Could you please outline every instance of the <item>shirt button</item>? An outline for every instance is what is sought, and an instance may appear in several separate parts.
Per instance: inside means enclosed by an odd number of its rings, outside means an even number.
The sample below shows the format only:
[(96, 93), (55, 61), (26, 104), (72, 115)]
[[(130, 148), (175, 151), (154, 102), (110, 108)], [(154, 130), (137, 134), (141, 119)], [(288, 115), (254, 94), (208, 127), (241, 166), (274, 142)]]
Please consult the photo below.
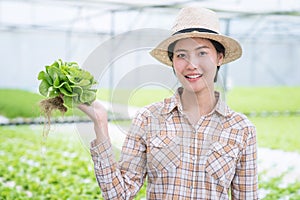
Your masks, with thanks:
[(195, 160), (197, 158), (194, 156), (192, 156), (192, 160)]

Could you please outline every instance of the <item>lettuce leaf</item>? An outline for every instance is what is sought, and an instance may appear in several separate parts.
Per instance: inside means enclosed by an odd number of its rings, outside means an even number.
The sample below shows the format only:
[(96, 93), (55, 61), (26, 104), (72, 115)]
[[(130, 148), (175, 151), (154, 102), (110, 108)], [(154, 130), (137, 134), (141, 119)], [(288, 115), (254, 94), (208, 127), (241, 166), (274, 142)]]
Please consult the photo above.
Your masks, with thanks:
[(87, 71), (80, 68), (76, 62), (63, 62), (60, 58), (51, 65), (45, 66), (45, 70), (39, 72), (38, 76), (38, 80), (42, 80), (39, 86), (39, 91), (41, 95), (52, 98), (57, 96), (62, 95), (64, 100), (64, 104), (67, 108), (71, 108), (80, 104), (86, 104), (90, 105), (96, 98), (96, 94), (97, 90), (92, 87), (98, 82), (94, 78), (92, 74)]

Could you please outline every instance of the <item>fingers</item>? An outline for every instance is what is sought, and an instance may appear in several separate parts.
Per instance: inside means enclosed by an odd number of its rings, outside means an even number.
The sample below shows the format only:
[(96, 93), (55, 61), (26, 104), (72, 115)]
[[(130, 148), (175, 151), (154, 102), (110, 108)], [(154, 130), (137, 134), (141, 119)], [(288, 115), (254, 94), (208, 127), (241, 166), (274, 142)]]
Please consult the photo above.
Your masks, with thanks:
[(84, 112), (87, 108), (88, 109), (87, 107), (89, 106), (85, 104), (79, 104), (77, 107)]
[(107, 112), (103, 105), (102, 105), (100, 101), (96, 100), (90, 106), (85, 104), (81, 104), (77, 106), (79, 109), (89, 116), (90, 119), (95, 122), (102, 122), (107, 121)]

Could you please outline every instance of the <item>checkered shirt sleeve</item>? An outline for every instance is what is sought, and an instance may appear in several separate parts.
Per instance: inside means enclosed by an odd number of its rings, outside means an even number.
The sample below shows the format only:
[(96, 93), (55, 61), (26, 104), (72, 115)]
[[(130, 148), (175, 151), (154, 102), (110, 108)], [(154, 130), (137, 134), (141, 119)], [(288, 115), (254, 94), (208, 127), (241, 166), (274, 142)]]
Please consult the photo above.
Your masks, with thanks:
[[(102, 194), (105, 199), (113, 200), (126, 199), (132, 199), (140, 189), (144, 182), (146, 174), (146, 148), (142, 138), (141, 139), (140, 135), (144, 134), (142, 116), (137, 116), (133, 121), (131, 128), (125, 140), (119, 164), (114, 159), (112, 146), (109, 140), (103, 142), (97, 145), (96, 144), (94, 139), (91, 144), (91, 153), (94, 164), (94, 168), (97, 181), (101, 189)], [(131, 134), (133, 132), (136, 134)]]
[(258, 189), (257, 156), (256, 135), (256, 131), (254, 126), (246, 128), (245, 132), (248, 133), (244, 136), (246, 137), (245, 141), (246, 141), (240, 158), (236, 168), (236, 173), (232, 181), (231, 190), (232, 200), (251, 199), (255, 200), (258, 199)]

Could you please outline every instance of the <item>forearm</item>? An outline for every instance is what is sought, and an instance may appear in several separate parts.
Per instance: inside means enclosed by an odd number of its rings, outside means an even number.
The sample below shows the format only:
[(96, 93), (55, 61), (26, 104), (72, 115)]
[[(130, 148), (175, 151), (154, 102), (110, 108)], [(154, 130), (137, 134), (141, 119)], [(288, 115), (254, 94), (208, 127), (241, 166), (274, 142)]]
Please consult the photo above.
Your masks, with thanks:
[(95, 141), (94, 141), (96, 145), (102, 143), (103, 141), (107, 141), (110, 142), (110, 138), (108, 132), (108, 123), (106, 122), (101, 122), (95, 123), (94, 121), (94, 129), (96, 137)]
[(124, 186), (123, 181), (123, 177), (121, 177), (117, 164), (114, 158), (113, 153), (112, 147), (109, 141), (103, 141), (100, 143), (96, 144), (96, 140), (95, 139), (92, 143), (91, 153), (94, 164), (95, 175), (103, 196), (106, 199), (127, 199), (125, 198), (120, 198), (119, 195), (123, 195), (126, 190), (125, 187), (121, 187), (119, 186)]
[(257, 162), (257, 153), (256, 132), (254, 128), (249, 130), (251, 131), (250, 132), (243, 152), (236, 169), (236, 174), (232, 182), (231, 192), (232, 196), (232, 200), (243, 199), (251, 199), (255, 200), (258, 199), (258, 185)]
[[(95, 175), (103, 196), (106, 199), (132, 199), (137, 192), (143, 184), (143, 176), (136, 175), (136, 173), (129, 172), (131, 170), (122, 171), (121, 168), (115, 160), (113, 154), (112, 144), (108, 141), (103, 141), (97, 145), (95, 139), (92, 143), (91, 153), (94, 164)], [(134, 168), (133, 171), (137, 171)]]
[[(135, 140), (144, 148), (134, 149), (128, 149), (126, 152), (122, 151), (122, 155), (127, 155), (125, 160), (135, 163), (139, 163), (138, 166), (122, 167), (122, 164), (118, 165), (114, 158), (111, 144), (108, 132), (108, 126), (107, 113), (106, 111), (99, 101), (95, 101), (91, 106), (81, 105), (78, 107), (89, 116), (94, 123), (94, 130), (97, 138), (91, 143), (91, 153), (94, 164), (95, 174), (103, 195), (104, 199), (132, 199), (143, 183), (145, 173), (144, 169), (145, 163), (145, 151), (144, 144), (140, 143), (139, 135), (140, 131), (138, 129), (133, 135), (138, 136), (128, 139), (127, 137), (127, 143), (125, 142), (124, 146), (133, 143), (129, 140)], [(141, 125), (135, 125), (140, 129)], [(143, 168), (143, 171), (139, 170)]]
[(106, 110), (101, 103), (97, 100), (90, 105), (90, 106), (83, 104), (78, 105), (78, 108), (82, 111), (93, 121), (94, 125), (94, 129), (96, 136), (96, 143), (99, 144), (103, 141), (109, 140), (108, 127), (108, 121), (107, 112)]

